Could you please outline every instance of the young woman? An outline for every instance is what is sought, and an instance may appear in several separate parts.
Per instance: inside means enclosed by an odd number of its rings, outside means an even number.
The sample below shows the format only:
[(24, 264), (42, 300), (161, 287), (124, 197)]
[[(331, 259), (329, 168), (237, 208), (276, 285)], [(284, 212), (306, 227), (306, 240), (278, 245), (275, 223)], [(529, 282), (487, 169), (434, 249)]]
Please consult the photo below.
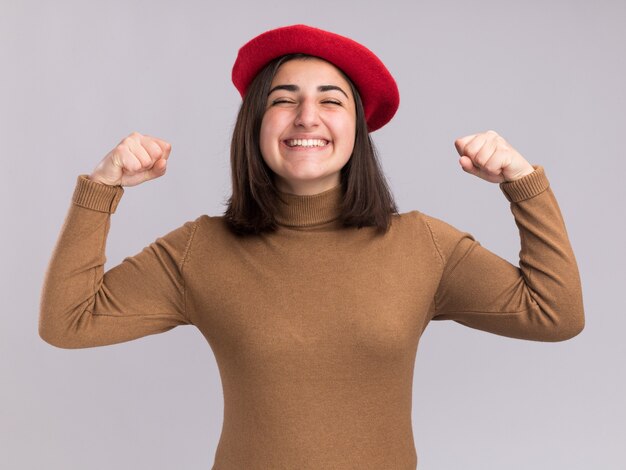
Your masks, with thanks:
[(126, 187), (163, 176), (172, 146), (157, 137), (133, 133), (121, 141), (89, 175), (79, 175), (68, 214), (48, 268), (42, 294), (39, 333), (46, 342), (62, 348), (83, 348), (114, 344), (169, 330), (179, 325), (195, 325), (206, 338), (219, 365), (224, 394), (224, 422), (213, 469), (415, 469), (417, 464), (411, 421), (413, 367), (419, 340), (430, 320), (448, 320), (499, 335), (535, 341), (564, 341), (583, 330), (584, 316), (579, 273), (561, 213), (542, 166), (531, 164), (494, 131), (480, 132), (456, 140), (462, 170), (500, 186), (520, 230), (521, 246), (519, 268), (483, 247), (471, 234), (417, 210), (399, 214), (379, 165), (370, 133), (385, 125), (395, 114), (400, 99), (395, 81), (381, 61), (367, 48), (345, 37), (301, 24), (266, 31), (242, 47), (233, 68), (233, 81), (243, 98), (231, 142), (232, 194), (223, 216), (199, 215), (104, 273), (105, 243), (112, 217)]

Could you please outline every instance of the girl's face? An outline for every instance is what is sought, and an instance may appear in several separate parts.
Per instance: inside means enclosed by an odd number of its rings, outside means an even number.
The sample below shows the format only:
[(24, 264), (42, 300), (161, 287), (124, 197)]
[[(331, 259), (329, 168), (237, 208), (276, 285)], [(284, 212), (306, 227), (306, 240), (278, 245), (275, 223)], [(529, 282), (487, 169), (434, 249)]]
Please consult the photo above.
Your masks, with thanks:
[(355, 103), (348, 83), (335, 66), (321, 59), (315, 58), (306, 60), (295, 59), (282, 63), (272, 80), (260, 131), (260, 149), (264, 160), (275, 174), (275, 182), (278, 189), (284, 192), (302, 195), (317, 194), (340, 184), (340, 169), (348, 162), (354, 147), (356, 128), (356, 114)]

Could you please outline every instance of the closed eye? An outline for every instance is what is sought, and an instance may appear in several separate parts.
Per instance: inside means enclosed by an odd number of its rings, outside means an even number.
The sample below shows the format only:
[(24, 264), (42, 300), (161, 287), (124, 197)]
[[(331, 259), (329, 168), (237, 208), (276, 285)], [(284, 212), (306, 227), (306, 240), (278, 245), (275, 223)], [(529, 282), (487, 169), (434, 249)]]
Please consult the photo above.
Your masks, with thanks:
[[(291, 103), (290, 101), (284, 100), (276, 100), (272, 102), (272, 104), (287, 103)], [(326, 100), (321, 103), (329, 103), (339, 105), (341, 105), (341, 103), (337, 101), (331, 100)]]

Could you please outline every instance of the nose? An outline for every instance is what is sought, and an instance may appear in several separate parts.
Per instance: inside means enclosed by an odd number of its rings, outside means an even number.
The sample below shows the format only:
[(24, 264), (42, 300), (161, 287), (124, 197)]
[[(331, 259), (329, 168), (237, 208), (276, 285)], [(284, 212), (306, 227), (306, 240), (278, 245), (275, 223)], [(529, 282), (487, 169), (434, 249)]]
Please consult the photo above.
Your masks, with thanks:
[(298, 109), (294, 123), (296, 126), (309, 127), (313, 127), (319, 124), (319, 116), (317, 107), (314, 100), (310, 100), (304, 99), (301, 103)]

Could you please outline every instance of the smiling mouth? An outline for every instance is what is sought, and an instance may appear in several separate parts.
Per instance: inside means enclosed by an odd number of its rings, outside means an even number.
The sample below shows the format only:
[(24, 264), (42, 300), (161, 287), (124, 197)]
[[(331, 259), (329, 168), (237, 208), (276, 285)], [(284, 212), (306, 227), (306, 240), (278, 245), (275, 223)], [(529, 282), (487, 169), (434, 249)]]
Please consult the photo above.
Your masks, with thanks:
[(288, 148), (293, 149), (312, 149), (323, 148), (327, 147), (330, 142), (326, 140), (322, 139), (290, 139), (282, 141)]

